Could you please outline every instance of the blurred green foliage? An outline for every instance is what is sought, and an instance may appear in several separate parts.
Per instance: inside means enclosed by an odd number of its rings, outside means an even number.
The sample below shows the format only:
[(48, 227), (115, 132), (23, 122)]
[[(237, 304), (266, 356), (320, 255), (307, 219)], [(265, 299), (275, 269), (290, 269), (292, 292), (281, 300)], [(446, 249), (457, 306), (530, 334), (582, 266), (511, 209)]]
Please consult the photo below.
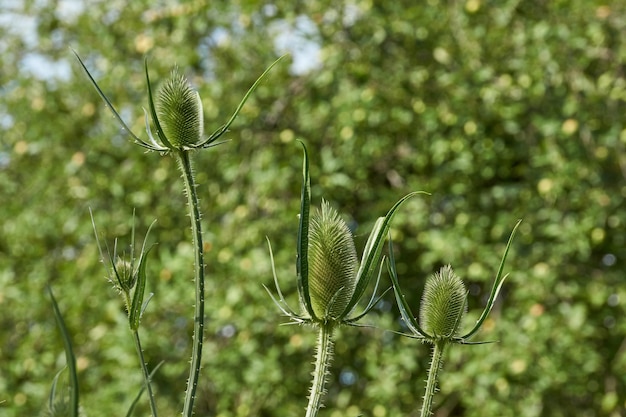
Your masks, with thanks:
[[(412, 305), (418, 305), (425, 277), (449, 262), (470, 288), (470, 319), (482, 308), (510, 230), (519, 218), (524, 218), (507, 263), (511, 276), (489, 322), (479, 336), (499, 344), (450, 348), (441, 377), (436, 416), (626, 416), (626, 232), (626, 4), (617, 0), (505, 0), (352, 1), (341, 4), (327, 0), (308, 1), (160, 2), (111, 0), (106, 2), (30, 1), (3, 4), (0, 16), (0, 195), (0, 414), (7, 417), (37, 415), (44, 406), (53, 376), (64, 364), (62, 344), (44, 288), (50, 281), (74, 339), (80, 374), (82, 407), (90, 417), (122, 415), (142, 383), (124, 312), (99, 263), (87, 208), (108, 239), (128, 243), (133, 208), (137, 210), (139, 236), (155, 218), (148, 290), (155, 293), (140, 328), (149, 363), (165, 362), (155, 378), (156, 395), (162, 415), (180, 413), (190, 351), (193, 293), (190, 233), (179, 175), (172, 161), (129, 143), (67, 49), (75, 48), (135, 133), (143, 133), (143, 109), (148, 104), (142, 64), (147, 55), (155, 85), (177, 64), (201, 92), (208, 132), (220, 126), (257, 76), (287, 48), (295, 64), (276, 67), (246, 105), (227, 137), (232, 141), (195, 155), (207, 247), (207, 326), (203, 374), (196, 408), (198, 416), (301, 416), (306, 402), (314, 333), (307, 327), (285, 326), (262, 286), (272, 281), (265, 235), (272, 239), (279, 276), (287, 297), (295, 297), (295, 250), (302, 153), (294, 141), (300, 137), (310, 148), (314, 204), (324, 197), (348, 217), (361, 247), (375, 219), (408, 191), (427, 190), (432, 196), (412, 200), (397, 215), (393, 232), (399, 276)], [(417, 416), (429, 352), (426, 346), (381, 330), (402, 328), (390, 293), (369, 321), (379, 329), (342, 329), (337, 335), (333, 374), (323, 416)]]

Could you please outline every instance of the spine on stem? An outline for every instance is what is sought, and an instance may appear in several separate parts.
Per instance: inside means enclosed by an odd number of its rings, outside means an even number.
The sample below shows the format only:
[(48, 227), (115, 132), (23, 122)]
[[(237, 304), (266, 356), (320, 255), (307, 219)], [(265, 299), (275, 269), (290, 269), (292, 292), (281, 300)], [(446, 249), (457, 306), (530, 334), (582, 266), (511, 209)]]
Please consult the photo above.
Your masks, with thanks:
[(332, 324), (324, 323), (319, 326), (318, 341), (317, 339), (315, 368), (312, 374), (313, 378), (309, 400), (306, 412), (306, 417), (315, 417), (322, 405), (321, 401), (325, 391), (325, 385), (329, 371), (328, 371), (332, 358), (332, 353), (333, 345), (332, 338), (333, 328)]
[(204, 325), (204, 285), (205, 281), (204, 274), (203, 245), (202, 233), (200, 219), (199, 203), (196, 191), (196, 186), (190, 160), (189, 151), (181, 150), (176, 153), (176, 158), (181, 170), (188, 202), (190, 212), (193, 243), (195, 250), (194, 274), (195, 278), (195, 305), (193, 339), (193, 346), (190, 369), (190, 374), (188, 379), (183, 411), (183, 416), (188, 417), (192, 415), (201, 365)]
[(443, 353), (446, 345), (446, 341), (441, 340), (434, 343), (432, 352), (432, 356), (423, 403), (420, 415), (422, 417), (427, 417), (432, 415), (432, 409), (433, 399), (437, 389), (437, 385), (438, 375), (443, 363)]

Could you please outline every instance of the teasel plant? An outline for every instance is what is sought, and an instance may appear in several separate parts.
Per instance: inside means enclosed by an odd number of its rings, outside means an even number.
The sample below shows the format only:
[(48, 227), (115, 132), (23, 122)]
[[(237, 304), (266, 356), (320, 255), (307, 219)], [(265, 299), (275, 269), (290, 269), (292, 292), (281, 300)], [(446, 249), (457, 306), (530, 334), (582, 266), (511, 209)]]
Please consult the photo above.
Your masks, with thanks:
[(127, 313), (129, 327), (132, 334), (144, 379), (144, 385), (138, 396), (129, 408), (129, 417), (144, 389), (147, 391), (152, 417), (158, 417), (155, 399), (151, 385), (151, 379), (153, 375), (163, 363), (162, 361), (150, 371), (143, 353), (139, 331), (140, 320), (144, 313), (153, 294), (151, 292), (144, 302), (147, 278), (146, 274), (147, 256), (153, 246), (147, 246), (148, 237), (156, 221), (151, 222), (145, 235), (138, 257), (136, 256), (135, 237), (135, 213), (133, 217), (131, 229), (131, 241), (127, 252), (118, 253), (117, 238), (111, 251), (105, 242), (105, 250), (101, 245), (93, 215), (90, 209), (92, 225), (101, 262), (105, 265), (108, 280), (123, 299)]
[[(105, 265), (107, 272), (106, 277), (121, 296), (124, 301), (128, 317), (128, 322), (134, 341), (144, 379), (144, 383), (127, 410), (126, 417), (130, 417), (144, 392), (147, 389), (151, 413), (154, 417), (158, 416), (154, 397), (151, 386), (151, 379), (164, 362), (159, 363), (150, 372), (145, 359), (139, 334), (139, 328), (140, 320), (151, 298), (152, 294), (144, 301), (146, 285), (146, 262), (148, 253), (151, 248), (146, 244), (150, 231), (156, 222), (150, 225), (144, 239), (138, 259), (135, 254), (135, 231), (134, 212), (131, 230), (131, 241), (128, 252), (124, 251), (119, 255), (116, 239), (111, 253), (107, 244), (103, 251), (91, 210), (90, 211), (91, 218), (101, 262)], [(63, 340), (66, 359), (66, 366), (69, 374), (68, 383), (69, 400), (59, 390), (60, 377), (64, 369), (60, 370), (53, 379), (46, 410), (42, 414), (48, 417), (77, 417), (83, 415), (79, 402), (79, 387), (76, 360), (70, 334), (50, 285), (47, 288), (52, 304), (54, 315)]]
[(438, 272), (426, 279), (419, 311), (419, 321), (414, 315), (401, 289), (396, 268), (392, 242), (389, 238), (389, 257), (387, 261), (388, 269), (398, 307), (403, 321), (410, 332), (401, 334), (428, 344), (432, 345), (431, 359), (420, 416), (425, 417), (432, 415), (433, 398), (436, 393), (439, 373), (442, 368), (444, 352), (448, 345), (457, 344), (469, 345), (493, 343), (489, 341), (474, 341), (470, 340), (481, 328), (491, 311), (508, 274), (504, 274), (504, 267), (513, 239), (522, 220), (518, 220), (509, 237), (486, 305), (474, 326), (467, 332), (461, 332), (462, 321), (467, 311), (467, 299), (468, 293), (463, 282), (454, 271), (450, 265), (443, 266)]
[(149, 74), (147, 57), (144, 64), (148, 96), (148, 110), (144, 109), (147, 140), (142, 139), (131, 130), (99, 86), (77, 53), (73, 51), (89, 80), (112, 113), (118, 123), (130, 138), (132, 142), (149, 151), (159, 152), (163, 155), (171, 155), (176, 161), (182, 175), (189, 213), (191, 220), (192, 237), (194, 249), (194, 270), (195, 294), (193, 343), (189, 377), (187, 383), (182, 415), (188, 417), (192, 416), (201, 367), (204, 326), (205, 292), (205, 279), (203, 245), (199, 201), (196, 191), (196, 182), (191, 157), (193, 151), (213, 147), (224, 142), (218, 140), (225, 134), (240, 112), (249, 97), (269, 72), (285, 55), (278, 58), (259, 76), (244, 96), (227, 122), (206, 137), (204, 133), (204, 119), (202, 102), (198, 93), (176, 67), (172, 71), (170, 77), (164, 81), (160, 89), (154, 95)]
[[(346, 223), (327, 201), (322, 200), (320, 209), (310, 216), (311, 192), (310, 188), (309, 161), (306, 147), (303, 142), (303, 175), (296, 258), (297, 287), (300, 304), (300, 313), (291, 308), (283, 296), (276, 273), (271, 245), (268, 238), (268, 243), (275, 287), (275, 294), (266, 287), (268, 293), (273, 301), (292, 324), (308, 324), (316, 327), (318, 332), (315, 359), (308, 405), (306, 409), (306, 417), (316, 417), (321, 407), (333, 351), (333, 334), (337, 327), (344, 325), (356, 326), (361, 319), (374, 307), (384, 294), (376, 296), (382, 269), (382, 252), (385, 240), (393, 218), (399, 208), (409, 199), (418, 194), (427, 194), (421, 191), (408, 194), (399, 200), (388, 212), (385, 216), (377, 219), (366, 243), (362, 257), (359, 263), (352, 234)], [(377, 277), (372, 296), (362, 312), (354, 313), (355, 308), (364, 295), (377, 269)]]

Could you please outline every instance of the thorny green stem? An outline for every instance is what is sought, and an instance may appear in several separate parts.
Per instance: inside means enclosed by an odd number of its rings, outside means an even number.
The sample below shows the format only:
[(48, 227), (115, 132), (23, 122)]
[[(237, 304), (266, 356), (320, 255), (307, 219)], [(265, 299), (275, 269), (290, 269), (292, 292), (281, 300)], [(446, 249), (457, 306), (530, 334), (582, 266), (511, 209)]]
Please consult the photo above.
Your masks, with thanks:
[(152, 416), (157, 417), (157, 410), (155, 401), (153, 393), (151, 386), (151, 377), (146, 364), (142, 348), (138, 331), (132, 331), (134, 337), (135, 345), (140, 362), (144, 377), (145, 384), (148, 394)]
[(333, 343), (332, 341), (333, 325), (328, 323), (320, 324), (316, 349), (316, 354), (315, 369), (313, 373), (313, 379), (309, 401), (306, 411), (306, 417), (315, 417), (322, 405), (322, 398), (325, 393), (325, 385), (332, 356)]
[(189, 152), (184, 150), (180, 150), (172, 154), (174, 154), (181, 169), (190, 212), (193, 241), (195, 248), (195, 260), (194, 269), (195, 275), (195, 305), (194, 320), (193, 343), (190, 371), (185, 398), (183, 412), (183, 417), (191, 417), (192, 415), (201, 365), (204, 325), (204, 273), (203, 244), (198, 197), (197, 198), (196, 187), (190, 160)]
[(439, 340), (434, 342), (431, 361), (422, 408), (420, 415), (422, 417), (427, 417), (432, 415), (432, 407), (434, 395), (437, 389), (437, 385), (438, 375), (443, 363), (443, 354), (447, 341), (445, 340)]

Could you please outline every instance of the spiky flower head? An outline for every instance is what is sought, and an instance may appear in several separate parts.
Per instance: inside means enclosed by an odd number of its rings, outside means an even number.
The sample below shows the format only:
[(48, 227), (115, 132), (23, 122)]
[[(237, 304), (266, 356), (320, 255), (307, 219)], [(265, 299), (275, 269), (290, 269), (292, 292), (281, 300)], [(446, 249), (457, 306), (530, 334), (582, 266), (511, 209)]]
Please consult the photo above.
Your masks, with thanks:
[(130, 262), (120, 257), (119, 256), (116, 262), (115, 262), (113, 274), (117, 278), (114, 280), (110, 279), (115, 288), (121, 292), (125, 293), (129, 293), (133, 288), (136, 282), (136, 276), (133, 270)]
[(468, 340), (479, 331), (492, 309), (499, 293), (507, 276), (503, 272), (506, 259), (514, 236), (520, 224), (520, 219), (513, 229), (506, 245), (486, 306), (471, 330), (462, 335), (458, 335), (461, 323), (467, 309), (467, 292), (463, 283), (449, 265), (444, 267), (435, 275), (427, 279), (420, 309), (420, 318), (418, 322), (401, 290), (396, 269), (392, 242), (389, 240), (389, 257), (388, 268), (398, 306), (403, 320), (411, 332), (408, 336), (430, 343), (437, 344), (441, 342), (447, 343), (474, 344), (488, 343)]
[(217, 145), (216, 141), (227, 132), (249, 97), (273, 66), (287, 55), (282, 56), (266, 69), (245, 94), (230, 119), (207, 137), (203, 139), (203, 128), (204, 124), (201, 101), (197, 92), (191, 88), (186, 78), (175, 67), (172, 72), (170, 78), (164, 83), (157, 96), (156, 105), (153, 95), (148, 68), (148, 59), (145, 60), (145, 73), (148, 90), (149, 108), (144, 110), (146, 130), (149, 138), (146, 142), (134, 133), (124, 121), (111, 102), (100, 88), (80, 57), (74, 50), (75, 55), (90, 81), (113, 114), (119, 124), (135, 143), (149, 150), (167, 154), (173, 151), (187, 151), (195, 149), (207, 148)]
[(113, 253), (108, 252), (108, 246), (104, 245), (107, 249), (107, 256), (105, 257), (93, 217), (93, 215), (90, 211), (95, 236), (101, 262), (109, 265), (107, 278), (118, 291), (124, 300), (128, 314), (130, 327), (134, 332), (138, 329), (140, 318), (151, 297), (151, 294), (144, 304), (144, 295), (146, 287), (146, 265), (147, 255), (153, 246), (147, 246), (147, 240), (150, 232), (156, 221), (152, 222), (147, 231), (141, 248), (138, 260), (134, 252), (135, 243), (135, 236), (134, 213), (133, 218), (130, 249), (128, 255), (118, 256), (117, 251), (117, 240), (113, 248)]
[(425, 287), (420, 308), (420, 319), (423, 330), (437, 338), (448, 339), (454, 338), (458, 334), (461, 322), (466, 312), (467, 306), (466, 298), (467, 292), (464, 284), (460, 278), (456, 275), (450, 265), (441, 268), (440, 271), (431, 276), (426, 280)]
[(156, 108), (162, 130), (169, 141), (173, 146), (180, 149), (198, 144), (201, 140), (204, 132), (204, 126), (202, 102), (197, 91), (193, 89), (186, 78), (179, 72), (178, 68), (174, 68), (170, 76), (162, 86), (157, 95)]
[(356, 282), (356, 277), (359, 264), (352, 234), (345, 222), (331, 205), (323, 199), (321, 207), (311, 218), (309, 233), (309, 286), (311, 302), (315, 315), (323, 320), (332, 320), (340, 317), (346, 308), (354, 293)]
[[(399, 200), (384, 216), (377, 219), (365, 245), (360, 263), (358, 260), (352, 234), (346, 224), (337, 213), (326, 201), (322, 201), (320, 210), (311, 214), (310, 206), (311, 194), (308, 153), (305, 145), (301, 142), (303, 149), (303, 175), (297, 246), (296, 270), (301, 312), (297, 312), (288, 305), (281, 291), (276, 274), (271, 246), (268, 242), (277, 297), (266, 287), (271, 298), (285, 316), (297, 323), (309, 323), (326, 328), (331, 328), (337, 325), (354, 325), (370, 311), (383, 296), (376, 296), (382, 270), (381, 262), (383, 246), (390, 228), (390, 224), (396, 212), (407, 200), (421, 192), (410, 193)], [(353, 314), (357, 305), (363, 297), (371, 280), (374, 276), (376, 283), (371, 298), (361, 313)]]

